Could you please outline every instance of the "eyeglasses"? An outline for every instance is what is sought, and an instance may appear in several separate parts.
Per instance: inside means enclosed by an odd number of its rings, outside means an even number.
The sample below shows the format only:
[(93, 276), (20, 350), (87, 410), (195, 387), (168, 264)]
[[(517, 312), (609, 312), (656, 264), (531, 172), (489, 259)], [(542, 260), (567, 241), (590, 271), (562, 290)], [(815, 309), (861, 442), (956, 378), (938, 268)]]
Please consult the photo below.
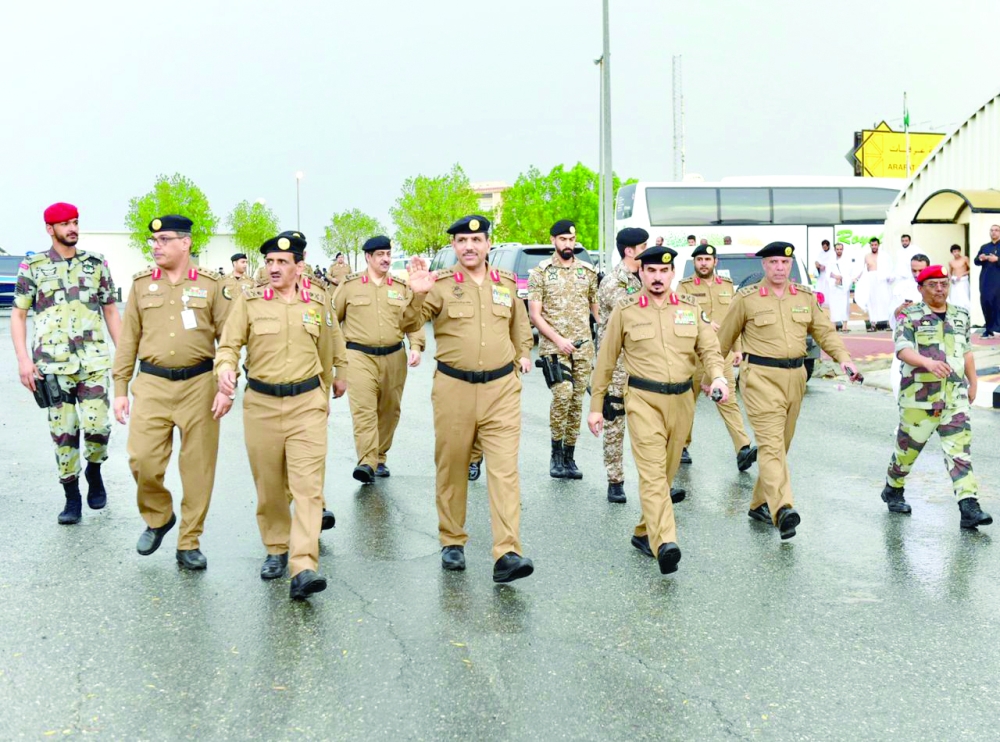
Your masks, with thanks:
[(939, 291), (948, 289), (950, 285), (950, 282), (946, 280), (940, 281), (924, 281), (923, 286), (929, 289)]
[(175, 236), (160, 236), (156, 237), (149, 237), (146, 241), (147, 246), (151, 248), (157, 246), (165, 246), (169, 241), (174, 240), (181, 239), (181, 237)]

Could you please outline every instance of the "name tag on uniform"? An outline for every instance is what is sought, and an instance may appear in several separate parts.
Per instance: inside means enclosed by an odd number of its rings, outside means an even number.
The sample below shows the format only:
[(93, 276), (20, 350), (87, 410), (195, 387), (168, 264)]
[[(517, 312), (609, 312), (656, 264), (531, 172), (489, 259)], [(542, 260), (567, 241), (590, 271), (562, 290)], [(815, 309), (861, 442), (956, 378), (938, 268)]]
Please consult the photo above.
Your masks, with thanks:
[(183, 295), (186, 297), (203, 299), (207, 298), (207, 289), (194, 287), (188, 287), (183, 289)]
[(512, 308), (512, 296), (509, 288), (500, 286), (494, 286), (492, 289), (492, 296), (494, 304)]
[(188, 330), (197, 328), (196, 316), (194, 310), (190, 309), (185, 309), (180, 312), (183, 328)]
[(674, 323), (678, 325), (696, 325), (696, 316), (694, 310), (690, 310), (678, 309), (675, 313)]

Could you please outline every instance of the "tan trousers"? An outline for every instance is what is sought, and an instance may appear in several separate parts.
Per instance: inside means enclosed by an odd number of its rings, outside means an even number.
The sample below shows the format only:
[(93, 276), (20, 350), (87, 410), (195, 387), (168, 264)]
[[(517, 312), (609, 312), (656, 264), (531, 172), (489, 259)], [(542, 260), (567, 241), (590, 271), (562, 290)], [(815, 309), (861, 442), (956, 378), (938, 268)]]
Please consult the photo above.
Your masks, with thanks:
[(464, 545), (468, 538), (465, 529), (469, 464), (474, 441), (477, 437), (488, 463), (486, 470), (492, 529), (494, 561), (509, 552), (521, 553), (519, 534), (520, 512), (520, 492), (518, 466), (518, 455), (521, 426), (521, 380), (515, 372), (486, 384), (472, 384), (435, 372), (432, 394), (434, 413), (437, 505), (441, 546)]
[(358, 464), (366, 464), (373, 469), (380, 463), (385, 463), (400, 416), (400, 404), (407, 374), (407, 355), (405, 348), (386, 356), (373, 356), (360, 351), (348, 350), (348, 395), (352, 418)]
[[(275, 397), (246, 389), (244, 397), (244, 427), (246, 447), (258, 494), (257, 520), (262, 540), (268, 554), (289, 553), (289, 569), (292, 577), (304, 570), (317, 570), (323, 506), (323, 490), (327, 449), (328, 390), (320, 388), (292, 397)], [(294, 507), (290, 507), (288, 496), (290, 490)]]
[[(745, 430), (743, 418), (736, 395), (736, 388), (735, 377), (732, 362), (734, 356), (731, 352), (724, 361), (724, 377), (728, 384), (730, 392), (729, 399), (725, 402), (716, 403), (717, 409), (725, 424), (737, 453), (745, 446), (749, 446), (751, 442)], [(694, 376), (693, 395), (696, 401), (701, 392), (701, 384), (710, 385), (712, 380), (705, 377), (704, 367), (698, 362)], [(693, 422), (692, 417), (692, 429), (688, 431), (685, 447), (690, 446), (692, 438)]]
[(140, 372), (131, 385), (133, 396), (127, 446), (130, 468), (137, 485), (137, 500), (140, 513), (149, 528), (165, 526), (174, 511), (171, 492), (164, 486), (164, 475), (172, 453), (174, 427), (179, 428), (181, 436), (181, 450), (178, 463), (183, 491), (177, 550), (197, 549), (209, 506), (214, 483), (219, 437), (219, 423), (213, 419), (211, 409), (217, 389), (213, 373), (206, 373), (185, 381), (173, 381)]
[(755, 484), (751, 510), (767, 502), (773, 520), (776, 525), (779, 509), (794, 505), (786, 456), (792, 441), (806, 385), (806, 373), (804, 368), (792, 369), (771, 368), (747, 363), (741, 367), (740, 386), (747, 412), (758, 445), (758, 478)]
[(672, 482), (679, 468), (684, 437), (689, 430), (694, 411), (694, 398), (689, 394), (667, 395), (626, 387), (625, 397), (626, 419), (632, 450), (639, 476), (639, 492), (642, 517), (634, 532), (636, 536), (647, 536), (654, 556), (662, 543), (677, 543), (676, 528), (670, 492)]

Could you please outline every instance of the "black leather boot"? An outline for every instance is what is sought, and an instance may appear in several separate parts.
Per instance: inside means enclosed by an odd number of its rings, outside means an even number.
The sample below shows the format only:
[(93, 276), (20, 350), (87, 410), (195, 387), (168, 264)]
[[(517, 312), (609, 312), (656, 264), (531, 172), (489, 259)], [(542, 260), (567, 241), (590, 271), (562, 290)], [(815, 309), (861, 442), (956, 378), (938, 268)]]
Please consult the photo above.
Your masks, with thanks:
[(553, 478), (561, 479), (567, 476), (563, 461), (563, 445), (561, 440), (552, 440), (551, 458), (550, 461), (550, 476)]
[(65, 525), (76, 524), (80, 522), (82, 513), (82, 501), (78, 478), (67, 482), (62, 483), (66, 500), (65, 507), (58, 517), (58, 522)]
[(575, 451), (575, 446), (564, 445), (563, 450), (563, 465), (565, 478), (579, 480), (583, 478), (583, 474), (577, 466), (574, 459)]
[(101, 474), (101, 464), (97, 463), (88, 462), (85, 472), (85, 477), (88, 484), (87, 503), (89, 507), (94, 510), (103, 509), (107, 503), (107, 496), (103, 481)]

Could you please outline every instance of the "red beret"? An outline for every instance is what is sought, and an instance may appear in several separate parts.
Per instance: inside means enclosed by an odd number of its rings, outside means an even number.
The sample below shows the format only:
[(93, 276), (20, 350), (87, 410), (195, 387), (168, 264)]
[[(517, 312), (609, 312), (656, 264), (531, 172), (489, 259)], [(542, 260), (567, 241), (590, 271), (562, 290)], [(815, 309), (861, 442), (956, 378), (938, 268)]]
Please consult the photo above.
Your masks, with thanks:
[(941, 265), (932, 265), (923, 269), (918, 275), (916, 279), (917, 283), (921, 285), (926, 281), (930, 279), (941, 278), (947, 278), (947, 275), (945, 274)]
[(44, 212), (44, 219), (46, 224), (56, 224), (78, 218), (79, 215), (76, 207), (70, 204), (60, 202), (49, 206)]

